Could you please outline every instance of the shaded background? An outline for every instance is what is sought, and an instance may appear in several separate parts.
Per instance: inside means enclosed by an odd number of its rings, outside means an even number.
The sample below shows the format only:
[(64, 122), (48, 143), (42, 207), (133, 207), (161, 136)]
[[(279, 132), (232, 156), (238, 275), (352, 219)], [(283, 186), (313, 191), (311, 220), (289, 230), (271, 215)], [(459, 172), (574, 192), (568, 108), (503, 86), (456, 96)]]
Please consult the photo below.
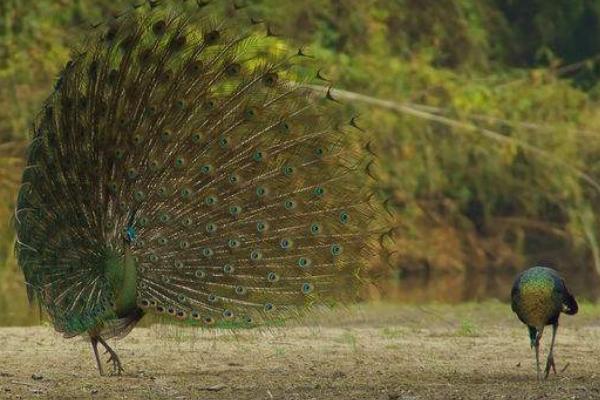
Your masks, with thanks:
[[(398, 212), (401, 225), (395, 232), (396, 246), (389, 259), (390, 276), (379, 284), (381, 297), (387, 300), (421, 302), (437, 301), (456, 302), (494, 298), (507, 300), (515, 271), (537, 263), (556, 267), (565, 274), (578, 297), (594, 301), (599, 296), (600, 246), (597, 239), (600, 204), (600, 107), (600, 2), (590, 0), (309, 0), (266, 0), (247, 2), (250, 11), (270, 21), (293, 43), (303, 43), (309, 52), (323, 61), (323, 74), (349, 93), (345, 96), (349, 108), (360, 116), (358, 122), (372, 137), (379, 160), (380, 193)], [(27, 306), (21, 275), (14, 262), (11, 214), (30, 125), (71, 51), (89, 25), (125, 8), (129, 1), (87, 0), (2, 0), (0, 10), (0, 324), (20, 325), (39, 322), (39, 318)]]

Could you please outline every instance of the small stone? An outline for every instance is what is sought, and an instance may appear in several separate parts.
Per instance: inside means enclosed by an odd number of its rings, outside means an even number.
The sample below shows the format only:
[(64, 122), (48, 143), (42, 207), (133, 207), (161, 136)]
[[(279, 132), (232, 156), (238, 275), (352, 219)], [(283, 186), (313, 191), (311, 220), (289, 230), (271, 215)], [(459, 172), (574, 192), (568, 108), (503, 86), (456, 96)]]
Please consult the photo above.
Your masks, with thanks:
[(335, 379), (347, 378), (346, 377), (347, 375), (342, 371), (338, 370), (332, 374), (332, 378)]
[(217, 384), (212, 386), (204, 388), (204, 390), (210, 391), (212, 392), (216, 392), (221, 390), (227, 387), (223, 384)]
[(44, 377), (40, 374), (35, 374), (35, 373), (30, 377), (34, 380), (38, 381), (43, 379)]

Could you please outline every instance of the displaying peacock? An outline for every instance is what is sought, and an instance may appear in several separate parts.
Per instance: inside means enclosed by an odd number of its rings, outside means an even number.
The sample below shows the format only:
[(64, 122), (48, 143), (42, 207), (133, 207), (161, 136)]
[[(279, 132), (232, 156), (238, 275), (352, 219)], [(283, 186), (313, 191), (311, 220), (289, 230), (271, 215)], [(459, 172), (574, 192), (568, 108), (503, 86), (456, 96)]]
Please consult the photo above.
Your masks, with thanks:
[(189, 1), (170, 4), (150, 0), (98, 26), (66, 65), (35, 124), (15, 213), (17, 257), (26, 281), (29, 298), (43, 306), (57, 330), (66, 336), (89, 335), (100, 374), (104, 374), (97, 344), (105, 347), (115, 374), (123, 371), (120, 360), (105, 340), (124, 337), (146, 313), (160, 314), (203, 326), (226, 324), (248, 326), (298, 315), (312, 305), (354, 300), (382, 227), (369, 180), (372, 166), (370, 147), (361, 145), (363, 134), (329, 90), (318, 95), (308, 86), (307, 76), (324, 79), (305, 49), (288, 53), (269, 25), (243, 15), (237, 3), (228, 8), (224, 18), (213, 17), (207, 1), (197, 1), (196, 13), (189, 10)]
[(563, 280), (556, 271), (550, 268), (537, 266), (526, 270), (517, 276), (512, 288), (511, 295), (512, 300), (511, 307), (521, 321), (528, 326), (531, 345), (535, 350), (538, 381), (540, 379), (539, 346), (545, 326), (552, 325), (552, 336), (550, 349), (545, 368), (544, 379), (547, 378), (551, 369), (556, 373), (553, 352), (559, 317), (561, 312), (571, 315), (577, 314), (578, 304), (567, 288)]

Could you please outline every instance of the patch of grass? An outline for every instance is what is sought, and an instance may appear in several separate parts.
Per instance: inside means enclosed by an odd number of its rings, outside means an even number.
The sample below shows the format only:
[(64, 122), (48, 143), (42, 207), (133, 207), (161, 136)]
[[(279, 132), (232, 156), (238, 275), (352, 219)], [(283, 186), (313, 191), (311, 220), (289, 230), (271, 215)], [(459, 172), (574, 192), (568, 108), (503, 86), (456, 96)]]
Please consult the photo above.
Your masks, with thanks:
[(578, 300), (579, 306), (579, 314), (584, 315), (588, 317), (600, 317), (600, 304), (594, 303), (587, 300)]
[(352, 349), (353, 353), (357, 351), (357, 340), (355, 335), (351, 332), (344, 332), (340, 337), (335, 339), (336, 343), (341, 343), (349, 345)]
[(286, 349), (282, 347), (275, 347), (274, 352), (274, 356), (277, 357), (285, 357), (287, 352), (286, 353)]
[(480, 336), (479, 330), (477, 326), (471, 321), (467, 319), (463, 319), (465, 320), (462, 320), (459, 327), (456, 332), (457, 337), (458, 336), (465, 337), (475, 337)]
[(391, 328), (385, 327), (387, 328), (383, 328), (381, 332), (381, 336), (387, 339), (394, 339), (406, 336), (406, 332), (403, 330), (395, 328)]

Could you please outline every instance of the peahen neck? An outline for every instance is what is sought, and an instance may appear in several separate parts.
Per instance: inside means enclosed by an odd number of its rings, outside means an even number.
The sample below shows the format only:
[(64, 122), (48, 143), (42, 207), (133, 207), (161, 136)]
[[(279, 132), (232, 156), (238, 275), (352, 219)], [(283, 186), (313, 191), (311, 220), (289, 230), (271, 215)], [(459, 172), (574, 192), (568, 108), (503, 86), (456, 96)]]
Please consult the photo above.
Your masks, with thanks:
[(127, 315), (136, 308), (137, 286), (137, 271), (135, 259), (129, 248), (126, 248), (124, 254), (120, 255), (112, 255), (107, 258), (105, 266), (105, 275), (110, 283), (114, 291), (114, 312), (120, 317)]

